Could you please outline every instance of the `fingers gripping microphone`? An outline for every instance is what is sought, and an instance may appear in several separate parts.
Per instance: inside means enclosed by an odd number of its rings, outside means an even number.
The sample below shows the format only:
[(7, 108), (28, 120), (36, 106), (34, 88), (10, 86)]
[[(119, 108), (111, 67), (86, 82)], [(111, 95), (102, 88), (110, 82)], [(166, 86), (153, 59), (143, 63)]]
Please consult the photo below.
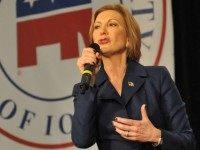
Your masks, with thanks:
[[(88, 89), (90, 84), (93, 72), (95, 68), (95, 65), (89, 64), (85, 64), (84, 66), (84, 70), (82, 74), (82, 77), (80, 87), (83, 93)], [(98, 52), (100, 52), (100, 48), (98, 44), (94, 43), (91, 43), (89, 47), (93, 48), (95, 53)]]

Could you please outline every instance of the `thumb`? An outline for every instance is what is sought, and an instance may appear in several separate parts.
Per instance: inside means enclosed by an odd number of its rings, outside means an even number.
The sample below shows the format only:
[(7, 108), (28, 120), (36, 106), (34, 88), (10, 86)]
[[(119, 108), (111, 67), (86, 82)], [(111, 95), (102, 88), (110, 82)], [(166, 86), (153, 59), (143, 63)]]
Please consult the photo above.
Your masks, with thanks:
[(141, 107), (141, 110), (142, 120), (149, 120), (148, 117), (146, 110), (146, 105), (144, 103)]

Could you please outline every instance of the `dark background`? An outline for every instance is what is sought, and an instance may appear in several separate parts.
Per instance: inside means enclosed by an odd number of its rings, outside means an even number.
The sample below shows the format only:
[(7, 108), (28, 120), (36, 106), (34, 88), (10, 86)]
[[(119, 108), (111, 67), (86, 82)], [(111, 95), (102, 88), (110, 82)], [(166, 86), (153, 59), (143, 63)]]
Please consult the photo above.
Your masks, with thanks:
[(200, 72), (200, 16), (200, 0), (172, 0), (173, 15), (174, 27), (174, 32), (175, 54), (175, 78), (176, 84), (185, 102), (189, 117), (192, 128), (196, 137), (198, 150), (200, 150)]

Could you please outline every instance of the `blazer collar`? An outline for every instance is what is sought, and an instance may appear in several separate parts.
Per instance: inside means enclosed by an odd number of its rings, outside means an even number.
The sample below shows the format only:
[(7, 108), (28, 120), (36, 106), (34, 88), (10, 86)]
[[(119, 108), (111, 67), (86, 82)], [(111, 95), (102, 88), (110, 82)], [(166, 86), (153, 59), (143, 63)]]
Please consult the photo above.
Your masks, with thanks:
[(133, 60), (129, 60), (128, 58), (127, 63), (128, 64), (126, 74), (132, 74), (133, 76), (146, 77), (147, 75), (143, 65), (142, 65), (137, 62)]
[[(131, 98), (138, 90), (143, 84), (147, 75), (147, 74), (143, 66), (137, 62), (132, 60), (128, 60), (127, 63), (127, 68), (125, 76), (123, 81), (122, 94), (121, 96), (124, 100), (123, 104), (127, 104), (128, 102)], [(96, 76), (96, 83), (97, 87), (100, 87), (102, 84), (102, 87), (106, 87), (101, 90), (101, 95), (106, 99), (114, 98), (115, 99), (121, 103), (118, 99), (117, 96), (117, 92), (115, 91), (110, 92), (108, 88), (111, 88), (109, 84), (108, 86), (108, 77), (105, 71), (103, 66), (102, 66)], [(104, 84), (105, 82), (105, 86)]]
[(144, 66), (143, 66), (137, 62), (129, 60), (128, 61), (128, 66), (126, 74), (123, 81), (123, 86), (122, 97), (124, 98), (125, 104), (126, 105), (134, 94), (138, 91), (143, 84), (147, 76), (147, 74), (144, 68)]

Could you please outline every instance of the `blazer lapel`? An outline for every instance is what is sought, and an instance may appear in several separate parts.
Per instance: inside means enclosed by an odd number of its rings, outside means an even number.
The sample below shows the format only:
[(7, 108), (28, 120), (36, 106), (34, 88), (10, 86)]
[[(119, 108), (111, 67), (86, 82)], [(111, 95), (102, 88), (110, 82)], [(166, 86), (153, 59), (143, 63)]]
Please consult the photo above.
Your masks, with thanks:
[(135, 93), (135, 95), (130, 98), (129, 101), (128, 105), (126, 105), (127, 111), (127, 113), (130, 118), (138, 120), (142, 119), (141, 112), (141, 107), (143, 104), (147, 104), (146, 95), (146, 94), (145, 90), (139, 90), (139, 91)]
[(127, 72), (123, 82), (123, 86), (122, 97), (123, 97), (125, 101), (125, 106), (129, 101), (136, 93), (141, 87), (144, 83), (146, 79), (147, 73), (146, 75), (146, 71), (145, 71), (143, 66), (136, 62), (132, 61), (131, 60), (128, 64)]
[(145, 78), (135, 77), (131, 77), (133, 78), (128, 78), (124, 81), (123, 86), (123, 92), (122, 90), (123, 95), (122, 95), (125, 101), (125, 106), (129, 101), (140, 88), (144, 83), (145, 82)]

